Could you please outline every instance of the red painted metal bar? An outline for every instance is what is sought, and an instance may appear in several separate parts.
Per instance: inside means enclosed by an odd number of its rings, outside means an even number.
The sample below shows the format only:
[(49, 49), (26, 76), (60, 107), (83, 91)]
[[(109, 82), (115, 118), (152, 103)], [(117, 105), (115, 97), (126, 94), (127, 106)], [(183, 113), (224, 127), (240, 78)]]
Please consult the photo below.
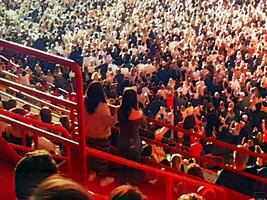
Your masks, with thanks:
[[(38, 50), (28, 47), (12, 42), (0, 39), (0, 46), (9, 49), (20, 52), (24, 54), (34, 56), (40, 59), (44, 59), (48, 61), (60, 64), (64, 66), (70, 67), (75, 74), (75, 82), (76, 98), (77, 104), (76, 109), (78, 114), (79, 130), (79, 155), (75, 156), (72, 160), (74, 166), (78, 162), (80, 163), (79, 167), (80, 169), (76, 172), (79, 174), (77, 178), (85, 185), (87, 185), (87, 155), (85, 147), (86, 147), (85, 137), (84, 120), (84, 108), (83, 87), (83, 83), (81, 67), (73, 61), (59, 56), (54, 55)], [(54, 100), (53, 103), (60, 103), (55, 101), (56, 98), (47, 97)], [(36, 96), (33, 92), (32, 94)]]
[(18, 164), (17, 163), (21, 158), (21, 156), (17, 154), (15, 150), (12, 148), (10, 146), (6, 140), (2, 137), (0, 137), (0, 158), (3, 159), (8, 162), (14, 165)]
[(9, 124), (13, 124), (17, 126), (19, 126), (23, 128), (23, 130), (28, 131), (32, 133), (36, 133), (38, 136), (42, 136), (54, 141), (55, 142), (61, 143), (64, 145), (68, 145), (71, 147), (76, 147), (80, 144), (79, 143), (68, 139), (57, 135), (48, 131), (46, 131), (42, 129), (34, 127), (34, 126), (27, 123), (22, 122), (12, 118), (5, 116), (2, 114), (0, 114), (0, 121), (3, 121)]
[(61, 98), (55, 96), (48, 93), (37, 90), (24, 85), (19, 84), (9, 80), (2, 78), (0, 78), (0, 84), (8, 87), (12, 87), (26, 93), (29, 93), (34, 96), (40, 98), (44, 98), (50, 101), (56, 105), (62, 105), (71, 108), (71, 107), (75, 107), (76, 105), (75, 103)]
[[(17, 145), (12, 143), (8, 143), (10, 146), (17, 150), (20, 150), (24, 152), (31, 152), (37, 150), (33, 148), (32, 148), (19, 145)], [(55, 154), (51, 154), (53, 157), (54, 158), (56, 159), (69, 161), (70, 160), (69, 157), (65, 156), (63, 156)]]
[(34, 96), (27, 94), (29, 93), (22, 92), (12, 87), (9, 87), (10, 90), (16, 92), (18, 94), (20, 94), (24, 96), (40, 103), (51, 108), (52, 108), (65, 112), (70, 113), (70, 111), (63, 108), (54, 104), (52, 104)]
[(222, 142), (213, 138), (208, 137), (203, 135), (195, 134), (191, 131), (183, 129), (183, 128), (170, 125), (159, 121), (151, 118), (146, 117), (148, 118), (146, 118), (148, 122), (152, 122), (157, 125), (162, 126), (164, 126), (175, 131), (179, 131), (184, 133), (187, 135), (194, 137), (196, 137), (208, 142), (212, 142), (214, 144), (221, 146), (225, 148), (230, 149), (235, 151), (244, 153), (250, 156), (252, 156), (256, 158), (262, 158), (263, 160), (267, 160), (267, 155), (258, 153), (252, 152), (248, 150), (241, 149), (234, 145)]
[(177, 153), (187, 156), (197, 158), (195, 159), (200, 160), (215, 166), (217, 166), (225, 170), (231, 171), (253, 179), (264, 183), (267, 183), (267, 179), (262, 177), (258, 176), (245, 172), (236, 170), (231, 167), (226, 165), (222, 163), (220, 163), (213, 161), (201, 156), (194, 156), (196, 155), (189, 153), (191, 152), (187, 152), (177, 149), (177, 148), (166, 145), (154, 140), (149, 139), (144, 137), (141, 138), (149, 143), (155, 144), (171, 151)]
[[(211, 187), (216, 190), (217, 194), (219, 195), (221, 200), (227, 200), (227, 195), (224, 188), (215, 185), (210, 183), (204, 182), (206, 181), (196, 180), (192, 179), (185, 176), (180, 176), (180, 175), (165, 171), (146, 165), (123, 158), (104, 152), (91, 148), (87, 147), (87, 153), (92, 156), (99, 158), (108, 160), (122, 165), (137, 169), (161, 176), (169, 179), (169, 185), (171, 181), (171, 186), (175, 180), (181, 181), (188, 182), (198, 185), (202, 185), (206, 186)], [(166, 193), (166, 198), (167, 200), (171, 200), (173, 196), (169, 194), (169, 191), (167, 195)]]
[(0, 108), (0, 114), (1, 114), (8, 117), (13, 118), (25, 123), (29, 124), (33, 124), (40, 127), (47, 128), (52, 131), (59, 132), (65, 136), (66, 138), (70, 138), (70, 133), (64, 128), (60, 126), (56, 126), (46, 123), (40, 121), (35, 119), (33, 119), (29, 117), (24, 117), (18, 114), (6, 111)]
[[(148, 122), (152, 122), (156, 125), (163, 126), (175, 131), (177, 131), (185, 133), (187, 135), (201, 139), (207, 142), (212, 142), (212, 143), (225, 148), (230, 149), (235, 151), (244, 153), (256, 158), (262, 158), (263, 160), (267, 160), (267, 155), (263, 154), (261, 154), (249, 151), (250, 150), (245, 150), (238, 148), (234, 145), (222, 142), (213, 138), (208, 137), (203, 135), (195, 134), (191, 131), (183, 129), (183, 128), (170, 125), (160, 121), (156, 120), (152, 118), (146, 117), (146, 119)], [(115, 110), (119, 108), (117, 107), (119, 106), (109, 105), (111, 109)]]
[[(18, 64), (16, 64), (12, 61), (2, 55), (0, 55), (0, 58), (6, 61), (7, 62), (8, 62), (13, 65), (13, 66), (17, 68), (19, 67)], [(65, 94), (69, 94), (70, 93), (65, 90), (61, 88), (56, 88), (55, 85), (47, 82), (48, 85), (54, 89), (58, 89), (59, 90), (63, 93)], [(42, 81), (44, 80), (34, 75), (32, 75), (33, 77), (41, 81)], [(17, 77), (18, 79), (18, 76), (13, 74), (11, 75), (13, 75)], [(8, 73), (12, 74), (10, 72)]]

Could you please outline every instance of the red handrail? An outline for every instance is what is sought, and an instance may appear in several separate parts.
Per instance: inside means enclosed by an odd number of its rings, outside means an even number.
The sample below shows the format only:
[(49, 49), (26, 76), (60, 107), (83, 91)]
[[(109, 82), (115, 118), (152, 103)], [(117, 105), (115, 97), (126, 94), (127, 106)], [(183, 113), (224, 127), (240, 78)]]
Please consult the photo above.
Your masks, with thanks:
[[(50, 132), (36, 127), (27, 123), (19, 121), (15, 119), (5, 116), (2, 114), (0, 114), (0, 121), (7, 122), (5, 123), (12, 124), (16, 124), (14, 125), (23, 127), (23, 130), (28, 131), (32, 133), (36, 133), (37, 135), (45, 137), (56, 142), (61, 143), (64, 145), (72, 147), (76, 147), (80, 144), (79, 143), (69, 139), (62, 137)], [(27, 119), (26, 117), (25, 119)]]
[[(20, 150), (24, 152), (31, 152), (35, 150), (34, 148), (27, 147), (19, 145), (17, 145), (12, 143), (8, 143), (10, 146), (17, 150)], [(53, 158), (61, 160), (64, 160), (69, 161), (70, 159), (69, 157), (65, 156), (63, 156), (55, 154), (51, 154)]]
[(171, 151), (174, 152), (187, 156), (196, 158), (196, 159), (204, 161), (212, 165), (217, 166), (225, 170), (231, 171), (245, 176), (256, 180), (265, 183), (267, 183), (267, 179), (265, 178), (260, 177), (243, 171), (241, 171), (234, 169), (231, 167), (224, 164), (220, 163), (210, 160), (207, 158), (201, 156), (197, 156), (189, 152), (186, 152), (177, 148), (166, 145), (154, 140), (149, 139), (144, 137), (141, 138), (143, 139), (149, 143), (155, 144)]
[(146, 118), (148, 122), (152, 122), (157, 125), (166, 127), (172, 130), (177, 131), (183, 132), (185, 134), (190, 136), (199, 138), (207, 142), (212, 142), (212, 143), (235, 151), (244, 153), (250, 156), (252, 156), (256, 158), (262, 158), (263, 160), (267, 160), (267, 155), (263, 154), (256, 153), (251, 151), (239, 148), (237, 146), (230, 144), (222, 142), (213, 138), (208, 137), (203, 135), (195, 134), (193, 134), (193, 132), (189, 130), (186, 130), (180, 127), (178, 127), (164, 123), (154, 119), (147, 117)]
[[(23, 53), (23, 54), (38, 57), (36, 58), (47, 60), (47, 61), (57, 63), (70, 68), (75, 74), (75, 78), (76, 102), (77, 104), (74, 103), (69, 103), (67, 107), (69, 106), (71, 107), (75, 104), (74, 109), (76, 109), (78, 116), (77, 116), (79, 124), (78, 129), (79, 127), (79, 146), (78, 151), (78, 155), (74, 156), (74, 151), (72, 158), (73, 167), (79, 167), (75, 171), (77, 177), (72, 177), (81, 181), (85, 185), (87, 185), (87, 167), (86, 148), (85, 150), (86, 144), (85, 138), (84, 117), (84, 110), (83, 87), (83, 83), (81, 67), (73, 61), (59, 56), (50, 54), (39, 50), (28, 47), (12, 42), (0, 39), (0, 47), (2, 47)], [(63, 103), (59, 99), (51, 95), (44, 93), (39, 93), (33, 90), (31, 92), (32, 95), (42, 98), (46, 97), (45, 98), (57, 104)], [(17, 84), (16, 88), (21, 90), (25, 92), (29, 91), (27, 87)], [(13, 84), (8, 82), (4, 82), (7, 84)], [(66, 105), (65, 103), (60, 105)], [(77, 165), (78, 162), (81, 165)]]
[(166, 199), (170, 200), (173, 199), (172, 194), (172, 185), (175, 179), (176, 180), (182, 181), (186, 182), (189, 182), (198, 185), (203, 185), (211, 187), (215, 189), (216, 189), (219, 198), (220, 195), (220, 199), (225, 200), (227, 199), (227, 195), (225, 191), (222, 187), (209, 183), (205, 181), (197, 180), (192, 179), (185, 176), (181, 176), (167, 171), (165, 171), (146, 165), (123, 158), (104, 152), (91, 148), (87, 147), (87, 153), (92, 156), (107, 160), (133, 168), (141, 170), (167, 178), (167, 180), (168, 184), (166, 185), (167, 193)]
[(13, 118), (25, 123), (29, 124), (33, 124), (40, 127), (47, 128), (52, 131), (59, 132), (63, 134), (66, 138), (71, 138), (70, 135), (70, 133), (64, 128), (60, 126), (56, 126), (46, 123), (40, 121), (35, 119), (33, 119), (29, 117), (24, 117), (18, 114), (6, 111), (0, 108), (0, 114), (1, 114), (8, 117)]
[(32, 94), (34, 96), (40, 98), (44, 98), (48, 100), (57, 105), (57, 104), (65, 106), (70, 108), (74, 108), (76, 107), (76, 103), (72, 102), (68, 100), (63, 99), (59, 97), (57, 97), (48, 93), (40, 91), (24, 85), (19, 84), (9, 80), (2, 78), (0, 78), (0, 84), (8, 87), (12, 87), (17, 89), (23, 92), (27, 93), (27, 92)]
[[(241, 152), (256, 158), (262, 158), (263, 160), (267, 160), (267, 155), (265, 154), (261, 154), (242, 149), (237, 147), (237, 146), (220, 141), (213, 138), (208, 137), (204, 135), (195, 134), (194, 135), (192, 131), (184, 129), (178, 126), (174, 126), (154, 119), (146, 116), (146, 120), (149, 122), (153, 122), (156, 125), (163, 126), (168, 128), (172, 130), (182, 132), (187, 135), (201, 139), (207, 142), (212, 142), (212, 143), (238, 152)], [(110, 105), (109, 105), (111, 109), (118, 109), (118, 106)]]
[[(15, 63), (4, 56), (2, 55), (0, 55), (0, 58), (11, 64), (15, 67), (16, 67), (16, 69), (19, 67), (17, 63), (16, 65)], [(68, 94), (70, 93), (65, 90), (61, 88), (56, 88), (56, 87), (55, 85), (48, 82), (47, 83), (48, 85), (55, 89), (57, 89), (66, 94)], [(42, 81), (44, 80), (34, 75), (32, 75), (33, 77), (41, 81)], [(9, 73), (16, 77), (17, 79), (18, 77), (18, 76), (13, 74), (9, 72), (7, 73)]]
[[(40, 129), (28, 124), (9, 117), (5, 116), (2, 114), (0, 114), (0, 121), (3, 121), (9, 124), (18, 126), (22, 128), (22, 130), (28, 131), (35, 134), (36, 135), (45, 137), (51, 140), (61, 144), (65, 145), (66, 149), (66, 157), (70, 157), (67, 159), (71, 160), (70, 153), (71, 147), (78, 147), (78, 142), (73, 141), (63, 137), (57, 135), (48, 131), (47, 131)], [(71, 162), (68, 162), (68, 172), (71, 177), (72, 171), (72, 166)], [(22, 148), (27, 151), (27, 147), (20, 147)], [(27, 118), (24, 119), (27, 120)]]

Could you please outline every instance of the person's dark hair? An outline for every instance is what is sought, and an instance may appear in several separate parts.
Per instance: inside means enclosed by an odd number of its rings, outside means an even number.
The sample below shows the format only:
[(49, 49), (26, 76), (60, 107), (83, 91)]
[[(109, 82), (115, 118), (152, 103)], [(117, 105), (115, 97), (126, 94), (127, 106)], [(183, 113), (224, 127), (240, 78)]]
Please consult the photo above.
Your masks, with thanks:
[(138, 109), (137, 104), (137, 94), (135, 90), (131, 88), (129, 88), (124, 91), (122, 99), (122, 103), (118, 110), (118, 119), (120, 123), (123, 123), (128, 121), (128, 118), (130, 114), (132, 109)]
[(204, 177), (203, 172), (201, 168), (198, 164), (193, 163), (191, 164), (187, 167), (187, 173), (194, 176), (198, 177), (202, 179), (204, 179)]
[(113, 190), (110, 195), (109, 200), (142, 200), (146, 199), (144, 197), (139, 190), (135, 187), (128, 185), (121, 185)]
[(260, 111), (262, 107), (262, 105), (259, 101), (259, 103), (256, 103), (255, 107), (257, 111)]
[(75, 182), (69, 179), (61, 177), (60, 175), (53, 175), (44, 180), (36, 189), (33, 194), (34, 199), (37, 200), (91, 200), (90, 196), (82, 186)]
[(52, 114), (51, 110), (47, 107), (43, 107), (40, 111), (40, 117), (42, 122), (49, 123), (49, 125), (52, 121)]
[(62, 126), (68, 130), (69, 132), (70, 130), (70, 121), (67, 115), (62, 115), (64, 116), (61, 116), (60, 120), (59, 120)]
[(95, 81), (90, 84), (89, 85), (86, 92), (86, 98), (85, 100), (87, 112), (91, 114), (94, 114), (97, 106), (98, 106), (99, 103), (106, 103), (106, 97), (102, 86), (100, 82)]
[[(267, 184), (265, 183), (260, 182), (256, 182), (255, 185), (255, 190), (253, 191), (258, 192), (265, 192), (265, 195), (267, 195)], [(259, 169), (258, 174), (258, 176), (265, 178), (267, 178), (267, 167), (262, 167), (264, 168)]]
[(43, 150), (36, 150), (38, 151), (31, 152), (26, 154), (18, 163), (15, 169), (15, 189), (18, 200), (25, 200), (29, 198), (29, 197), (32, 193), (34, 188), (36, 188), (44, 179), (53, 174), (57, 173), (57, 167), (55, 162), (52, 157), (47, 151)]
[(171, 163), (166, 159), (168, 158), (166, 158), (162, 160), (161, 159), (160, 164), (164, 165), (168, 167), (171, 167)]
[(17, 106), (17, 101), (14, 99), (9, 99), (7, 102), (7, 109), (9, 110), (13, 108), (16, 108)]

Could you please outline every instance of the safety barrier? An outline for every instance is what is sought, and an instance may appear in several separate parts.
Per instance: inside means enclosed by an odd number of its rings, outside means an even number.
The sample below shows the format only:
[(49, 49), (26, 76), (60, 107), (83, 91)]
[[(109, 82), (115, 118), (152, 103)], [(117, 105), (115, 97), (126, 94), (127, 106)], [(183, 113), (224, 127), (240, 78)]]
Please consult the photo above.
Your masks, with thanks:
[(222, 142), (213, 138), (208, 137), (204, 135), (195, 134), (194, 135), (192, 131), (186, 130), (180, 127), (173, 126), (159, 121), (148, 117), (146, 118), (148, 122), (152, 122), (156, 125), (163, 126), (168, 128), (174, 131), (177, 131), (182, 132), (186, 135), (198, 138), (206, 142), (210, 142), (219, 146), (223, 147), (227, 149), (231, 149), (231, 150), (243, 153), (256, 158), (260, 158), (264, 160), (267, 160), (267, 155), (253, 152), (249, 151), (250, 150), (241, 149), (234, 145)]
[[(55, 63), (59, 64), (65, 67), (69, 67), (75, 74), (75, 87), (76, 97), (75, 95), (76, 102), (67, 101), (44, 92), (38, 91), (33, 89), (1, 78), (0, 83), (1, 84), (9, 87), (13, 87), (21, 91), (26, 93), (30, 91), (30, 94), (36, 97), (48, 100), (55, 105), (60, 105), (68, 107), (66, 108), (71, 108), (77, 112), (78, 130), (79, 134), (77, 135), (79, 144), (77, 148), (72, 149), (71, 156), (71, 163), (73, 171), (72, 178), (78, 180), (86, 186), (87, 184), (87, 163), (85, 147), (86, 147), (85, 137), (84, 122), (84, 111), (83, 88), (83, 84), (81, 68), (78, 64), (71, 60), (67, 59), (38, 50), (28, 47), (12, 42), (0, 39), (0, 47), (21, 53), (21, 54), (33, 56), (39, 59), (43, 59)], [(81, 165), (77, 165), (78, 162)]]
[[(45, 82), (54, 90), (58, 90), (64, 94), (66, 95), (70, 95), (68, 94), (70, 93), (65, 90), (61, 88), (56, 88), (56, 86), (55, 85), (48, 82)], [(10, 64), (17, 69), (20, 67), (16, 64), (11, 60), (10, 60), (4, 56), (2, 55), (0, 55), (0, 59), (1, 59), (6, 62)], [(17, 79), (20, 77), (17, 75), (15, 75), (5, 70), (4, 69), (4, 73), (5, 73), (12, 76)], [(44, 81), (44, 80), (32, 74), (31, 76), (36, 79), (40, 81), (40, 82)]]

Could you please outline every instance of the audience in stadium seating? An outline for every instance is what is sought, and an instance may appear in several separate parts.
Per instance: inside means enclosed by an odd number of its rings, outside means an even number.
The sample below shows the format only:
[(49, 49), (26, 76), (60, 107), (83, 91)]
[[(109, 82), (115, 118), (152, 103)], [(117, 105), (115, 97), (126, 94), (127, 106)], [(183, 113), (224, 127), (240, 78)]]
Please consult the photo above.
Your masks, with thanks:
[(26, 154), (17, 164), (15, 171), (15, 185), (16, 193), (18, 200), (28, 200), (32, 193), (35, 188), (46, 178), (52, 175), (57, 173), (57, 167), (55, 162), (52, 157), (47, 151), (41, 150), (36, 150), (38, 151), (31, 152)]
[[(235, 145), (248, 145), (249, 149), (258, 153), (267, 152), (267, 135), (266, 130), (267, 110), (266, 102), (267, 98), (267, 58), (266, 53), (267, 29), (266, 24), (267, 16), (266, 11), (267, 1), (240, 1), (236, 0), (224, 1), (173, 0), (135, 1), (100, 0), (90, 1), (79, 0), (73, 1), (13, 1), (7, 0), (0, 3), (0, 33), (3, 38), (71, 59), (82, 66), (85, 88), (93, 81), (98, 81), (99, 87), (88, 99), (94, 99), (95, 95), (104, 90), (108, 100), (102, 95), (101, 103), (106, 107), (106, 102), (119, 106), (124, 88), (131, 87), (135, 88), (137, 95), (137, 103), (146, 115), (166, 123), (192, 130), (194, 134), (204, 135)], [(29, 56), (0, 48), (0, 54), (5, 56), (17, 65), (17, 67), (8, 62), (1, 66), (1, 70), (7, 70), (19, 76), (18, 82), (58, 96), (63, 93), (58, 88), (75, 91), (74, 74), (65, 67)], [(210, 154), (222, 156), (226, 161), (231, 160), (231, 151), (219, 148), (214, 144), (196, 141), (180, 132), (171, 131), (167, 128), (154, 127), (151, 134), (159, 141), (169, 145), (169, 139), (179, 148), (193, 151), (196, 156)], [(110, 128), (116, 121), (107, 108), (104, 121), (96, 120), (104, 124), (87, 123), (87, 145), (107, 152), (110, 145)], [(173, 153), (152, 144), (152, 157), (159, 163)], [(17, 106), (12, 98), (7, 103), (3, 103), (3, 107), (8, 110)], [(88, 109), (86, 121), (91, 122), (95, 112)], [(250, 159), (243, 167), (256, 164), (257, 159)], [(105, 171), (108, 165), (102, 162), (99, 170)], [(62, 125), (69, 130), (69, 126), (64, 119)], [(161, 154), (154, 154), (159, 149)], [(261, 167), (267, 166), (263, 161)], [(49, 150), (53, 151), (53, 144)], [(97, 110), (97, 105), (92, 106)]]
[(91, 198), (88, 193), (82, 186), (75, 182), (69, 179), (65, 178), (64, 178), (58, 175), (52, 175), (43, 181), (34, 191), (32, 196), (29, 200), (90, 200)]
[(130, 185), (122, 185), (114, 189), (111, 193), (109, 197), (109, 200), (142, 200), (146, 199), (138, 189), (139, 188), (134, 187)]

